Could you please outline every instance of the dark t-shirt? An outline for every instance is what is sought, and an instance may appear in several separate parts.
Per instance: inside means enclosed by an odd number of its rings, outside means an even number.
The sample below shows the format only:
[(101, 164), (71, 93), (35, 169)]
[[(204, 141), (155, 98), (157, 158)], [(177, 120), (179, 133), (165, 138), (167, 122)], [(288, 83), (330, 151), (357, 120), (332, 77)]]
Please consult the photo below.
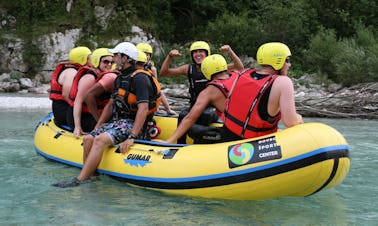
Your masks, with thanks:
[(149, 78), (147, 77), (149, 76), (143, 73), (139, 73), (135, 75), (132, 82), (132, 89), (135, 93), (137, 99), (137, 103), (146, 102), (148, 102), (154, 98), (154, 90)]
[[(131, 79), (131, 77), (127, 77), (127, 81), (131, 82), (129, 91), (132, 93), (136, 96), (136, 103), (133, 103), (132, 108), (136, 108), (138, 106), (134, 106), (140, 103), (149, 103), (151, 99), (152, 101), (155, 97), (154, 92), (155, 94), (154, 89), (153, 83), (152, 85), (150, 79), (146, 74), (140, 72), (140, 73), (135, 74)], [(123, 78), (120, 76), (118, 76), (115, 81), (115, 84), (113, 94), (113, 98), (117, 97), (118, 92), (118, 88), (120, 85)], [(136, 111), (128, 111), (127, 116), (125, 117), (131, 118), (135, 118), (136, 114)], [(127, 87), (123, 87), (124, 89)]]

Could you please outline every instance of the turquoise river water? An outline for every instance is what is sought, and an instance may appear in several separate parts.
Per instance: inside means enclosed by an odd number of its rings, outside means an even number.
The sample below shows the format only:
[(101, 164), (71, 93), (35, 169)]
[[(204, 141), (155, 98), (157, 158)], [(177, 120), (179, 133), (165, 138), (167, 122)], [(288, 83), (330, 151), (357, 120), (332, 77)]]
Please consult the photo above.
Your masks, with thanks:
[(271, 200), (255, 201), (235, 201), (203, 199), (168, 195), (127, 185), (105, 176), (100, 176), (98, 181), (86, 184), (75, 188), (63, 189), (50, 186), (54, 182), (73, 177), (79, 173), (79, 169), (48, 161), (36, 153), (33, 144), (33, 136), (34, 128), (40, 119), (46, 114), (49, 110), (27, 110), (17, 111), (9, 110), (0, 110), (0, 176), (1, 180), (0, 195), (0, 225), (265, 225), (378, 225), (378, 144), (378, 121), (374, 120), (304, 118), (306, 122), (322, 122), (334, 127), (344, 135), (350, 145), (351, 157), (351, 167), (349, 173), (342, 184), (332, 189), (322, 191), (310, 197), (285, 197)]

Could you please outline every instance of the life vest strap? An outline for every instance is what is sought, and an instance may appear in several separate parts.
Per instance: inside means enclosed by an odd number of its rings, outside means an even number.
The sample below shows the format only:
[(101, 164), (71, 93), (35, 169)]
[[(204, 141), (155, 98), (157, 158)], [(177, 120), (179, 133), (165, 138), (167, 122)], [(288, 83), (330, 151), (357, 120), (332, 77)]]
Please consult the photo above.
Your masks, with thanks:
[[(246, 129), (247, 130), (255, 132), (264, 132), (272, 130), (277, 128), (277, 125), (275, 125), (269, 128), (257, 128), (247, 124)], [(228, 113), (228, 111), (224, 111), (225, 116), (230, 120), (241, 127), (245, 126), (244, 125), (244, 122), (239, 120), (233, 116)]]

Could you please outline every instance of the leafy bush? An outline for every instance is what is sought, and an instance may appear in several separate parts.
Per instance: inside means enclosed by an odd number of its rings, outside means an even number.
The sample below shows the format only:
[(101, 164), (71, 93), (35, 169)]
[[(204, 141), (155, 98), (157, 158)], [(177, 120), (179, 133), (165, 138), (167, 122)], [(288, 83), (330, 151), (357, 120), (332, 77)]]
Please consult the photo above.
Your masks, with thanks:
[[(182, 54), (181, 57), (176, 57), (172, 59), (171, 58), (171, 62), (170, 67), (177, 67), (182, 65), (191, 63), (192, 61), (189, 52), (189, 43), (187, 46), (179, 45), (174, 45), (164, 44), (161, 50), (161, 54), (157, 56), (153, 56), (153, 59), (155, 63), (155, 65), (159, 75), (160, 67), (162, 64), (166, 57), (172, 49), (176, 49)], [(184, 76), (170, 77), (163, 77), (158, 75), (159, 82), (166, 84), (187, 84), (188, 82), (187, 76), (183, 75)]]
[(37, 73), (38, 73), (42, 66), (45, 60), (44, 56), (45, 57), (40, 48), (41, 45), (37, 44), (39, 43), (34, 43), (29, 39), (27, 39), (24, 44), (24, 46), (22, 56), (23, 60), (29, 67), (29, 71), (28, 75), (33, 76)]
[(327, 75), (328, 78), (335, 82), (347, 85), (363, 82), (371, 82), (378, 81), (378, 41), (375, 34), (370, 29), (360, 25), (356, 29), (356, 35), (350, 38), (346, 38), (339, 40), (336, 39), (336, 35), (334, 30), (320, 29), (318, 33), (311, 39), (306, 59), (308, 63), (317, 67), (318, 73)]
[(257, 30), (261, 30), (260, 29), (259, 23), (253, 19), (249, 19), (248, 12), (240, 12), (237, 15), (233, 13), (226, 12), (220, 16), (215, 21), (209, 22), (205, 33), (206, 40), (212, 40), (212, 47), (218, 48), (223, 45), (226, 44), (230, 45), (236, 53), (243, 54), (251, 56), (255, 56), (258, 46), (261, 41), (259, 38), (259, 35), (255, 35)]
[(373, 33), (369, 29), (359, 28), (357, 32), (356, 37), (342, 40), (339, 44), (340, 51), (339, 54), (335, 55), (332, 62), (335, 67), (335, 71), (336, 81), (348, 86), (356, 83), (367, 82), (373, 82), (378, 80), (378, 75), (377, 71), (378, 67), (378, 43)]
[[(239, 56), (255, 57), (257, 49), (263, 43), (274, 41), (286, 43), (291, 48), (293, 65), (291, 74), (296, 78), (305, 73), (318, 73), (326, 76), (333, 81), (348, 84), (358, 81), (377, 81), (378, 61), (377, 33), (378, 21), (378, 5), (375, 0), (353, 1), (329, 1), (313, 0), (283, 1), (267, 0), (245, 1), (239, 0), (229, 1), (215, 0), (211, 1), (161, 0), (122, 1), (118, 0), (76, 0), (72, 1), (44, 0), (13, 0), (0, 2), (1, 20), (10, 23), (0, 29), (0, 35), (15, 31), (17, 38), (28, 39), (30, 43), (42, 35), (54, 32), (63, 32), (68, 29), (80, 28), (84, 31), (75, 45), (84, 45), (92, 48), (113, 45), (115, 40), (122, 40), (131, 34), (131, 25), (137, 25), (149, 34), (148, 40), (153, 38), (170, 46), (177, 44), (183, 47), (183, 53), (188, 54), (187, 48), (192, 41), (203, 40), (210, 42), (213, 53), (223, 44), (229, 44)], [(24, 54), (31, 68), (38, 68), (42, 59), (36, 47), (31, 46)], [(177, 64), (192, 62), (188, 55), (172, 63)], [(160, 67), (165, 55), (153, 58)], [(6, 42), (0, 38), (0, 44)], [(34, 55), (38, 59), (31, 59)]]
[(337, 38), (334, 30), (321, 28), (314, 36), (310, 41), (308, 50), (305, 55), (306, 61), (305, 61), (308, 65), (312, 65), (316, 68), (318, 72), (328, 75), (330, 79), (337, 80), (333, 77), (335, 68), (331, 61), (334, 57), (334, 56), (340, 52), (339, 50)]

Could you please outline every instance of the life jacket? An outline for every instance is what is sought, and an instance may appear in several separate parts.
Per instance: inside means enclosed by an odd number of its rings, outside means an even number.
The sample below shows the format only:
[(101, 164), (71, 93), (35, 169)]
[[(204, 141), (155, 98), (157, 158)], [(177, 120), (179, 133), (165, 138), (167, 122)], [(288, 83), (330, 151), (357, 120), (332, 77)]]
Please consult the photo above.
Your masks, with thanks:
[[(95, 80), (96, 83), (101, 77), (99, 77), (93, 68), (88, 66), (84, 66), (80, 68), (73, 80), (73, 81), (69, 95), (69, 102), (68, 100), (69, 105), (73, 107), (74, 105), (75, 99), (78, 92), (78, 88), (79, 82), (82, 77), (87, 74), (90, 74), (94, 76)], [(83, 102), (82, 111), (82, 112), (89, 113), (91, 113), (90, 112), (87, 106)]]
[(52, 100), (65, 100), (65, 99), (62, 95), (62, 85), (60, 85), (58, 81), (61, 74), (65, 69), (69, 68), (73, 68), (77, 70), (80, 70), (78, 69), (82, 66), (79, 64), (74, 64), (70, 62), (60, 62), (56, 67), (53, 73), (52, 72), (50, 87), (50, 93), (49, 98)]
[[(207, 83), (207, 86), (212, 85), (218, 88), (227, 99), (229, 92), (234, 82), (235, 78), (239, 77), (238, 76), (236, 72), (231, 72), (230, 75), (231, 76), (227, 79), (220, 79), (212, 80)], [(223, 120), (223, 112), (216, 110), (216, 114)]]
[(153, 87), (154, 91), (153, 97), (149, 101), (149, 108), (148, 115), (152, 118), (154, 112), (156, 112), (160, 105), (161, 101), (161, 88), (159, 83), (153, 74), (152, 71), (143, 69), (137, 69), (131, 74), (127, 76), (121, 76), (119, 77), (121, 81), (116, 85), (119, 87), (114, 87), (117, 89), (116, 94), (114, 100), (115, 109), (116, 113), (123, 117), (130, 118), (135, 118), (138, 109), (137, 104), (137, 98), (133, 89), (132, 84), (133, 79), (137, 74), (142, 73), (148, 76)]
[(197, 70), (196, 64), (192, 63), (193, 64), (189, 64), (188, 74), (189, 86), (189, 92), (191, 96), (190, 101), (191, 106), (193, 106), (200, 92), (206, 88), (206, 83), (207, 85), (208, 81), (204, 76), (203, 73)]
[[(100, 96), (96, 98), (96, 101), (97, 107), (100, 113), (101, 113), (103, 109), (104, 109), (106, 105), (109, 101), (112, 95), (112, 92), (103, 92)], [(117, 74), (118, 77), (120, 74), (121, 73), (117, 70), (111, 70), (113, 71), (102, 72), (98, 74), (98, 80), (97, 78), (96, 82), (98, 81), (105, 76), (110, 73), (111, 73)]]
[(258, 106), (262, 97), (267, 90), (278, 76), (279, 75), (268, 75), (260, 79), (253, 78), (251, 74), (257, 70), (253, 69), (249, 69), (240, 72), (240, 74), (235, 80), (225, 104), (224, 117), (225, 115), (224, 124), (231, 132), (243, 138), (251, 138), (272, 133), (277, 131), (277, 126), (280, 119), (280, 114), (279, 114), (271, 120), (267, 121), (262, 119), (259, 115)]

